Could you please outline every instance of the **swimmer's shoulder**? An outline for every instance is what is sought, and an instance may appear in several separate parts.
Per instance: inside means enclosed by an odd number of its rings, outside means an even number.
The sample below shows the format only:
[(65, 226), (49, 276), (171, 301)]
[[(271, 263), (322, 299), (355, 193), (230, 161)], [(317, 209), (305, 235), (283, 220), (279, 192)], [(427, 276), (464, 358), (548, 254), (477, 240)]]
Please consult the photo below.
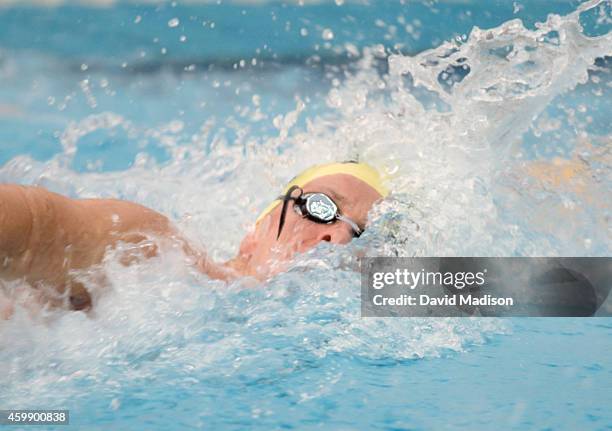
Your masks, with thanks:
[(106, 199), (84, 199), (76, 201), (80, 207), (87, 211), (89, 216), (97, 219), (101, 219), (117, 227), (129, 228), (148, 227), (154, 228), (156, 227), (160, 228), (167, 225), (169, 222), (168, 218), (162, 214), (152, 209), (132, 201), (110, 198)]

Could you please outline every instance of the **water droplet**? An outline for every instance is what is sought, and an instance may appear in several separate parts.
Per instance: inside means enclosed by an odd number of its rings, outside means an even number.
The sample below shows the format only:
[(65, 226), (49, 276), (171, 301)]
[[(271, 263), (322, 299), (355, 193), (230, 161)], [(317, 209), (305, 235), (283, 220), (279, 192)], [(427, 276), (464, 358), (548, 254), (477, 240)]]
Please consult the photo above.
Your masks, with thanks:
[(170, 28), (174, 28), (178, 26), (180, 24), (180, 20), (177, 18), (173, 18), (168, 21), (168, 25)]
[(301, 28), (300, 33), (300, 35), (305, 37), (306, 36), (308, 35), (308, 30), (305, 28)]
[(179, 120), (172, 120), (168, 125), (168, 130), (172, 133), (178, 133), (182, 131), (184, 127), (184, 122)]
[(334, 38), (334, 34), (332, 30), (327, 28), (323, 30), (322, 34), (322, 38), (325, 40), (331, 40)]

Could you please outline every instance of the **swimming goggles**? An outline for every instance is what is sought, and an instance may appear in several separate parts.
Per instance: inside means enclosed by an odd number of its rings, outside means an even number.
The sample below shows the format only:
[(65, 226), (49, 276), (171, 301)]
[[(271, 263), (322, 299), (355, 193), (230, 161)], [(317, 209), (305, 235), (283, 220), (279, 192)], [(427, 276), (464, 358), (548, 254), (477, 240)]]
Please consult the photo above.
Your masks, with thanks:
[[(288, 205), (290, 201), (294, 201), (294, 209), (296, 213), (316, 223), (329, 224), (333, 223), (339, 220), (348, 224), (352, 229), (355, 237), (359, 237), (363, 230), (352, 220), (342, 215), (339, 210), (337, 205), (328, 195), (319, 192), (309, 193), (305, 193), (299, 186), (295, 185), (288, 189), (285, 195), (278, 198), (283, 201), (283, 205), (280, 217), (277, 238), (278, 239), (284, 225)], [(297, 189), (298, 195), (292, 196)]]

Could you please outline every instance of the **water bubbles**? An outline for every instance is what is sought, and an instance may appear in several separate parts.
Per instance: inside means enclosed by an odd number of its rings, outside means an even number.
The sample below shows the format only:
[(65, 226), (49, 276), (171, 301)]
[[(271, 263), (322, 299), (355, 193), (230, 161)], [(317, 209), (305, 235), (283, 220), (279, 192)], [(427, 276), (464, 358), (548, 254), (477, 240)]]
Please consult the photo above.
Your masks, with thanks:
[(177, 17), (170, 19), (168, 22), (168, 27), (172, 28), (176, 28), (177, 27), (180, 25), (180, 21)]
[(79, 85), (82, 91), (86, 98), (87, 102), (90, 107), (90, 108), (94, 109), (96, 108), (98, 104), (96, 99), (91, 89), (90, 83), (89, 79), (85, 79), (81, 81), (80, 80)]
[(336, 109), (341, 109), (343, 105), (343, 102), (341, 94), (336, 88), (332, 88), (328, 93), (327, 102), (328, 105)]
[(322, 37), (323, 39), (328, 41), (333, 39), (334, 38), (334, 34), (332, 30), (328, 28), (325, 28), (322, 33)]
[(360, 54), (359, 48), (353, 44), (351, 43), (346, 43), (345, 46), (345, 48), (348, 54), (353, 57), (358, 57)]
[(377, 44), (372, 47), (371, 51), (373, 55), (379, 58), (386, 58), (387, 54), (385, 46), (381, 44)]
[(524, 7), (523, 5), (515, 1), (513, 3), (513, 13), (516, 14), (521, 11)]
[(139, 24), (142, 20), (142, 16), (138, 15), (134, 18), (133, 23), (135, 24)]
[(117, 398), (113, 398), (111, 401), (109, 406), (111, 410), (117, 410), (120, 408), (121, 404), (120, 400)]
[(167, 130), (171, 133), (175, 134), (179, 133), (183, 130), (185, 125), (183, 121), (179, 120), (172, 120), (167, 126)]
[(182, 42), (183, 43), (187, 41), (187, 37), (185, 35), (181, 35), (179, 39), (181, 43)]
[(304, 28), (301, 28), (300, 31), (300, 35), (304, 37), (308, 35), (309, 34), (308, 29)]

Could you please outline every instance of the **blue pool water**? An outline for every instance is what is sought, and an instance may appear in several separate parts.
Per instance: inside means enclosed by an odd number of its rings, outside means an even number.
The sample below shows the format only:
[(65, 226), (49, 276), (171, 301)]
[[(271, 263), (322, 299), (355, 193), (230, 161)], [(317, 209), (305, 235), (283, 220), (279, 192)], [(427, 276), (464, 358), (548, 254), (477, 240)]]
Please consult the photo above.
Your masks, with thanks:
[[(180, 256), (169, 253), (126, 269), (110, 254), (102, 265), (111, 287), (94, 289), (95, 315), (19, 309), (10, 321), (0, 322), (0, 408), (70, 408), (72, 429), (383, 429), (612, 429), (612, 319), (605, 317), (586, 319), (384, 319), (360, 317), (358, 253), (385, 256), (610, 256), (611, 222), (612, 7), (610, 2), (549, 1), (295, 2), (205, 2), (57, 1), (53, 6), (0, 0), (0, 182), (38, 184), (73, 197), (115, 197), (133, 200), (165, 213), (195, 242), (220, 260), (230, 258), (258, 213), (294, 173), (315, 162), (360, 157), (387, 173), (393, 195), (372, 211), (370, 229), (346, 248), (323, 244), (295, 261), (287, 272), (261, 284), (246, 279), (227, 285), (207, 279), (184, 265)], [(0, 288), (22, 297), (30, 292), (17, 282)], [(611, 314), (609, 298), (600, 314)]]

